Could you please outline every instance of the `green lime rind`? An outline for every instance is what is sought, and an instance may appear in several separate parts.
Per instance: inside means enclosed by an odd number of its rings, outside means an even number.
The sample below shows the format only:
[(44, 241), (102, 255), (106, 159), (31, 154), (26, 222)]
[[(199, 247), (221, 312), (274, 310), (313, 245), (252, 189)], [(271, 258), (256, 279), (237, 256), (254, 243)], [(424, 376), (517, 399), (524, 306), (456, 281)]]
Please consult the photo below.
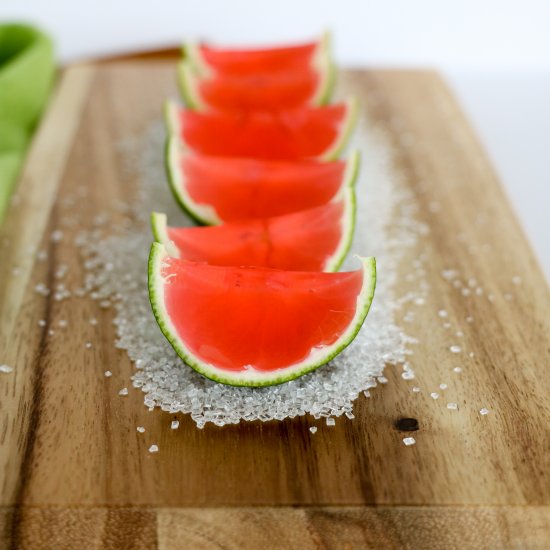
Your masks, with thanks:
[(193, 70), (191, 63), (186, 60), (181, 60), (177, 66), (177, 80), (180, 93), (187, 108), (198, 111), (202, 111), (207, 109), (200, 96), (199, 90), (197, 88), (197, 79), (199, 78)]
[(331, 272), (337, 272), (345, 260), (349, 252), (354, 237), (356, 222), (356, 196), (354, 187), (350, 187), (345, 190), (344, 203), (345, 201), (345, 209), (343, 219), (344, 228), (342, 238), (337, 250), (330, 260), (326, 264), (324, 271)]
[(361, 163), (361, 154), (359, 150), (353, 150), (350, 154), (346, 162), (346, 168), (344, 178), (344, 188), (350, 187), (354, 188), (360, 171)]
[(165, 100), (163, 106), (163, 117), (166, 129), (167, 134), (168, 136), (173, 135), (179, 136), (180, 132), (180, 124), (178, 120), (178, 106), (176, 102), (172, 100)]
[(160, 243), (164, 245), (168, 254), (175, 258), (180, 258), (180, 252), (176, 245), (170, 238), (168, 231), (167, 218), (166, 214), (152, 211), (150, 220), (151, 222), (151, 228), (155, 242)]
[(323, 79), (320, 89), (317, 93), (313, 105), (325, 105), (329, 103), (332, 97), (336, 84), (337, 68), (332, 55), (331, 48), (332, 37), (329, 31), (325, 31), (321, 39), (319, 47), (321, 51), (319, 53), (319, 61), (316, 63), (318, 72), (322, 75)]
[(351, 153), (347, 162), (343, 188), (345, 209), (342, 221), (344, 227), (341, 240), (336, 251), (326, 265), (324, 270), (328, 272), (335, 272), (339, 270), (347, 255), (352, 244), (355, 231), (356, 221), (356, 197), (355, 186), (360, 169), (360, 152), (357, 150)]
[(319, 105), (325, 105), (329, 104), (332, 98), (336, 84), (337, 76), (337, 71), (336, 66), (332, 59), (328, 59), (328, 64), (326, 69), (327, 73), (325, 76), (325, 83), (324, 88), (317, 103)]
[(165, 213), (152, 212), (150, 217), (151, 227), (152, 232), (155, 242), (164, 243), (168, 242), (168, 238), (166, 230), (167, 226), (167, 218)]
[(178, 174), (177, 152), (179, 145), (179, 140), (177, 136), (173, 134), (169, 134), (165, 144), (165, 167), (168, 183), (171, 191), (177, 203), (185, 213), (200, 225), (215, 225), (220, 222), (212, 218), (208, 218), (200, 215), (187, 198), (180, 187), (177, 182)]
[(210, 75), (212, 71), (211, 69), (202, 57), (199, 46), (196, 42), (189, 41), (182, 44), (181, 49), (182, 58), (189, 62), (189, 64), (194, 73), (199, 76), (206, 76)]
[(359, 113), (359, 103), (357, 98), (353, 97), (347, 100), (347, 113), (342, 128), (336, 141), (329, 150), (324, 153), (321, 157), (322, 160), (334, 160), (338, 159), (349, 141), (357, 124)]
[(183, 341), (179, 338), (166, 310), (164, 302), (164, 282), (161, 275), (162, 260), (168, 255), (165, 248), (161, 243), (152, 243), (148, 267), (148, 279), (149, 297), (155, 318), (162, 332), (177, 353), (187, 365), (207, 378), (220, 383), (233, 386), (262, 387), (281, 384), (297, 378), (313, 371), (325, 364), (342, 352), (356, 337), (367, 316), (374, 296), (376, 284), (376, 263), (374, 258), (360, 258), (363, 271), (363, 286), (357, 300), (357, 309), (353, 320), (349, 327), (333, 345), (318, 350), (316, 357), (311, 357), (300, 363), (284, 369), (280, 369), (275, 373), (268, 373), (248, 370), (232, 373), (203, 362), (187, 349)]

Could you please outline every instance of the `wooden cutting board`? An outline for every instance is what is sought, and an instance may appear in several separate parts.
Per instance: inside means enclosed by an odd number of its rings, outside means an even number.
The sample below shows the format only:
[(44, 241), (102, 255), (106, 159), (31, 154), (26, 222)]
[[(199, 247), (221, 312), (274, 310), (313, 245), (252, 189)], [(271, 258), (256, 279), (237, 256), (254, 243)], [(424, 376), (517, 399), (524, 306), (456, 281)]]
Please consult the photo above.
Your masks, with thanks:
[[(432, 231), (404, 261), (398, 278), (402, 282), (415, 256), (425, 251), (430, 292), (425, 307), (419, 308), (407, 331), (420, 339), (414, 357), (419, 395), (401, 379), (399, 367), (387, 366), (388, 383), (355, 403), (356, 420), (339, 419), (334, 427), (321, 426), (313, 437), (306, 418), (200, 430), (185, 416), (178, 431), (170, 431), (170, 414), (145, 409), (140, 390), (121, 398), (118, 389), (128, 384), (133, 368), (124, 351), (114, 348), (113, 312), (88, 299), (55, 300), (33, 292), (37, 282), (53, 282), (59, 264), (68, 264), (67, 285), (77, 285), (84, 273), (72, 245), (77, 227), (63, 227), (64, 239), (54, 243), (50, 237), (65, 211), (61, 200), (80, 186), (88, 187), (88, 196), (73, 207), (84, 228), (111, 201), (127, 199), (132, 187), (114, 145), (159, 117), (162, 99), (176, 94), (173, 63), (143, 62), (75, 66), (66, 70), (36, 138), (0, 237), (0, 362), (15, 367), (12, 373), (0, 375), (0, 450), (2, 547), (23, 548), (527, 548), (547, 548), (550, 543), (550, 386), (548, 382), (550, 318), (549, 289), (480, 145), (441, 78), (433, 72), (380, 70), (348, 73), (347, 77), (373, 119), (385, 127), (397, 150), (396, 164), (419, 205), (419, 217)], [(452, 359), (437, 311), (443, 306), (455, 320), (472, 315), (476, 322), (463, 325), (464, 341), (476, 355), (459, 376), (451, 376)], [(495, 298), (467, 300), (440, 275), (449, 265), (481, 282)], [(460, 410), (446, 410), (446, 397), (436, 401), (428, 395), (446, 380)], [(398, 430), (400, 418), (417, 418), (420, 429), (412, 434)], [(29, 249), (47, 249), (49, 260), (36, 262)], [(70, 328), (48, 337), (60, 319), (68, 320)], [(407, 448), (401, 439), (414, 434), (417, 444)], [(415, 148), (403, 142), (403, 131), (414, 138)], [(162, 451), (153, 455), (146, 451), (153, 441)], [(92, 316), (101, 321), (94, 328), (86, 321)], [(110, 380), (102, 375), (108, 367), (114, 374)], [(87, 339), (95, 343), (91, 350), (82, 345)], [(491, 410), (485, 417), (478, 412), (483, 406)], [(138, 425), (146, 426), (146, 434), (135, 432)], [(38, 327), (39, 318), (47, 320), (47, 328)]]

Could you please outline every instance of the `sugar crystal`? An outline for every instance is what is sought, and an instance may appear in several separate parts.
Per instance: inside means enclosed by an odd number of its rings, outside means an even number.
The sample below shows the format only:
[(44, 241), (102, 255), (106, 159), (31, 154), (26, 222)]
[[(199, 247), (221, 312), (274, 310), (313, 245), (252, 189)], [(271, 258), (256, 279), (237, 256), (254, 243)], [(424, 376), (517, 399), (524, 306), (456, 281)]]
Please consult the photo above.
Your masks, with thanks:
[(411, 437), (406, 437), (402, 440), (405, 446), (410, 446), (415, 444), (416, 442), (415, 438)]
[(13, 367), (9, 366), (6, 364), (0, 364), (0, 373), (6, 373), (4, 374), (10, 373), (13, 371)]
[(178, 429), (180, 424), (178, 420), (173, 420), (171, 423), (171, 429), (174, 430)]
[(51, 238), (52, 242), (59, 242), (62, 240), (63, 236), (63, 231), (59, 230), (54, 230), (51, 234)]
[(50, 289), (43, 283), (37, 283), (34, 288), (35, 292), (43, 296), (48, 296), (50, 293)]
[(151, 445), (148, 449), (150, 453), (154, 453), (158, 452), (159, 449), (157, 445), (155, 444)]
[(313, 434), (315, 434), (317, 431), (317, 427), (315, 426), (311, 426), (309, 429), (309, 431)]

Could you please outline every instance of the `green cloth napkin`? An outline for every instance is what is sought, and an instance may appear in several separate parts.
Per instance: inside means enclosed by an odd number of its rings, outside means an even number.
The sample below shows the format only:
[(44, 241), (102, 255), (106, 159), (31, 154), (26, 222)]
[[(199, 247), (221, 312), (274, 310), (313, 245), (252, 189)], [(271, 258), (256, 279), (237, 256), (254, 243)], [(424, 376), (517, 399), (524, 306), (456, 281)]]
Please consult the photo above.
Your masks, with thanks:
[(50, 39), (44, 34), (31, 26), (20, 24), (2, 24), (0, 28), (0, 221), (2, 220), (12, 189), (20, 169), (26, 149), (34, 129), (45, 106), (51, 90), (55, 71), (53, 45)]

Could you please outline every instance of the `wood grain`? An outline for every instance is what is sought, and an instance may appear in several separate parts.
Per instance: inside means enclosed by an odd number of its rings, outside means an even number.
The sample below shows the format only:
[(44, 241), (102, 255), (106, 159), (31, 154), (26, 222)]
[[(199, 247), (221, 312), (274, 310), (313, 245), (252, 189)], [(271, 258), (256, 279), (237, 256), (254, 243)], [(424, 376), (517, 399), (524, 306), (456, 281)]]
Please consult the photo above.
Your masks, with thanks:
[[(239, 508), (190, 508), (168, 509), (132, 508), (25, 508), (21, 513), (21, 526), (17, 540), (6, 539), (20, 549), (72, 550), (80, 547), (88, 549), (121, 549), (198, 550), (216, 548), (231, 550), (267, 548), (271, 550), (363, 549), (417, 550), (422, 549), (445, 550), (457, 548), (547, 550), (549, 511), (548, 507), (396, 507), (377, 507)], [(10, 522), (9, 514), (0, 512), (0, 521)]]
[[(398, 283), (403, 290), (414, 258), (424, 252), (430, 289), (426, 305), (415, 309), (415, 322), (406, 328), (420, 340), (412, 359), (422, 393), (414, 395), (396, 367), (388, 366), (389, 383), (356, 403), (356, 420), (339, 419), (334, 428), (321, 425), (314, 437), (307, 431), (311, 421), (303, 419), (199, 430), (184, 416), (178, 431), (171, 431), (168, 413), (148, 412), (137, 389), (122, 399), (117, 390), (129, 384), (133, 367), (124, 353), (113, 346), (112, 312), (87, 299), (56, 300), (32, 292), (37, 283), (53, 284), (59, 264), (69, 265), (66, 286), (78, 286), (84, 273), (73, 243), (78, 227), (91, 228), (95, 215), (131, 195), (135, 184), (125, 170), (116, 144), (160, 118), (162, 99), (177, 92), (172, 63), (117, 63), (68, 69), (52, 108), (41, 129), (17, 192), (21, 202), (10, 210), (0, 238), (0, 320), (2, 343), (0, 361), (14, 366), (15, 372), (0, 377), (0, 451), (4, 538), (14, 546), (32, 547), (52, 540), (52, 547), (177, 547), (173, 539), (193, 541), (192, 547), (284, 547), (293, 535), (303, 548), (370, 547), (436, 547), (437, 537), (453, 542), (463, 535), (466, 547), (539, 547), (550, 534), (550, 398), (544, 370), (549, 365), (550, 299), (548, 288), (489, 163), (451, 94), (434, 72), (375, 71), (344, 74), (345, 87), (357, 95), (394, 144), (396, 169), (400, 171), (430, 232), (403, 262)], [(484, 287), (484, 297), (466, 297), (441, 277), (441, 270), (455, 268), (464, 282), (473, 277)], [(464, 332), (461, 345), (475, 356), (449, 354), (452, 337), (444, 330), (436, 312), (445, 308), (454, 327)], [(417, 445), (405, 448), (395, 422), (403, 416), (418, 419)], [(23, 251), (37, 243), (48, 252), (48, 262), (38, 262)], [(428, 397), (444, 381), (450, 386), (439, 401)], [(249, 509), (258, 506), (313, 506), (314, 508)], [(61, 242), (51, 242), (51, 231), (63, 229)], [(123, 223), (124, 216), (112, 208), (113, 224)], [(152, 456), (146, 448), (156, 442), (162, 451)], [(460, 411), (446, 410), (446, 401), (458, 402)], [(63, 225), (68, 216), (78, 219), (78, 226)], [(13, 266), (24, 268), (21, 277), (10, 274)], [(57, 327), (60, 319), (68, 320), (70, 330)], [(481, 406), (492, 410), (485, 418), (478, 414)], [(114, 372), (110, 380), (102, 376), (107, 367)], [(451, 373), (454, 366), (464, 367), (460, 376)], [(39, 318), (48, 321), (45, 330), (37, 325)], [(92, 316), (100, 321), (96, 327), (87, 322)], [(138, 425), (146, 426), (146, 434), (135, 432)], [(242, 538), (246, 526), (252, 539)], [(519, 274), (521, 285), (511, 282)]]

